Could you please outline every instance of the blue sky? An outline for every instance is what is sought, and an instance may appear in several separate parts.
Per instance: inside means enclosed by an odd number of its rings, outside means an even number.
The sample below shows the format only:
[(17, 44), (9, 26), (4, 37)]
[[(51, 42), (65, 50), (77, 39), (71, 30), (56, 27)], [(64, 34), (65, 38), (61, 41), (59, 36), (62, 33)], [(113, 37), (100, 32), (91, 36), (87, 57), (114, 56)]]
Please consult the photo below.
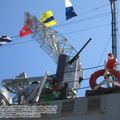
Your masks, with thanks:
[[(52, 10), (55, 17), (58, 23), (57, 25), (51, 28), (56, 30), (69, 40), (74, 47), (78, 51), (85, 43), (91, 36), (92, 40), (89, 44), (83, 51), (80, 56), (81, 61), (83, 68), (91, 67), (100, 65), (104, 64), (104, 60), (107, 58), (107, 54), (111, 51), (111, 24), (110, 26), (111, 20), (110, 7), (109, 0), (71, 0), (74, 7), (75, 11), (78, 15), (78, 16), (66, 21), (65, 18), (65, 13), (64, 0), (18, 0), (20, 1), (12, 0), (0, 0), (0, 35), (7, 35), (13, 38), (13, 42), (7, 45), (0, 47), (0, 81), (9, 78), (13, 78), (17, 75), (22, 72), (26, 72), (29, 77), (40, 76), (44, 75), (45, 71), (48, 70), (50, 74), (54, 74), (56, 70), (56, 65), (46, 53), (41, 49), (36, 41), (32, 40), (31, 35), (22, 38), (18, 38), (12, 37), (20, 34), (19, 32), (23, 25), (24, 21), (24, 12), (28, 11), (30, 13), (35, 16), (39, 19), (42, 13), (47, 10)], [(118, 7), (120, 4), (119, 0), (117, 3), (117, 23), (118, 31), (119, 33), (120, 23), (119, 25), (120, 14), (119, 13), (120, 11)], [(89, 78), (91, 73), (93, 73), (96, 69), (84, 71), (84, 78)], [(83, 82), (81, 87), (88, 86), (88, 81)], [(120, 35), (118, 32), (118, 39), (120, 39)]]

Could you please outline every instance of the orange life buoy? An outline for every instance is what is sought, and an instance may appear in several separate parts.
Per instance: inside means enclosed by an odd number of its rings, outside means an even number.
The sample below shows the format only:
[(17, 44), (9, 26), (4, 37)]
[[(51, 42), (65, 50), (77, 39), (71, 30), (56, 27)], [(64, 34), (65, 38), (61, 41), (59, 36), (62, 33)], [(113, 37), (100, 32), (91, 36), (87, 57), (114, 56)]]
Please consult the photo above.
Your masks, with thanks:
[[(105, 71), (106, 70), (102, 69), (100, 70), (99, 70), (93, 73), (90, 78), (89, 83), (90, 87), (93, 89), (97, 86), (98, 86), (96, 81), (98, 77), (103, 76), (105, 72)], [(112, 70), (108, 71), (110, 72), (110, 74), (114, 76), (119, 83), (120, 83), (120, 72), (115, 70), (110, 69)]]

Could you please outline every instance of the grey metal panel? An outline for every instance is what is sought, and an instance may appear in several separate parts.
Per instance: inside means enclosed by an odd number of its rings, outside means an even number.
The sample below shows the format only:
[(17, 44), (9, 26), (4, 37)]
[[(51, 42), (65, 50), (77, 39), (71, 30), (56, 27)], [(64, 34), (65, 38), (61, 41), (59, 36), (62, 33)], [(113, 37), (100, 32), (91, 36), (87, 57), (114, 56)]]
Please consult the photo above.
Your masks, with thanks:
[[(58, 109), (58, 114), (49, 116), (49, 115), (44, 117), (44, 116), (40, 118), (36, 119), (31, 119), (29, 118), (25, 120), (120, 120), (120, 102), (120, 93), (111, 93), (113, 94), (99, 95), (100, 96), (85, 97), (74, 99), (68, 99), (55, 101), (47, 102), (41, 102), (40, 104), (55, 104), (59, 106)], [(61, 113), (62, 109), (62, 105), (63, 103), (65, 108), (65, 103), (67, 103), (66, 107), (68, 104), (70, 108), (70, 113), (65, 115)], [(92, 101), (91, 105), (87, 105)], [(87, 110), (87, 106), (89, 106), (89, 110)], [(23, 118), (21, 119), (16, 119), (19, 120), (24, 120)], [(98, 103), (93, 103), (93, 101), (96, 102)], [(95, 105), (97, 105), (97, 107), (93, 106)], [(6, 120), (2, 118), (1, 120)], [(8, 119), (11, 120), (15, 120), (13, 119)], [(70, 105), (70, 103), (71, 103), (73, 104)], [(83, 114), (80, 113), (84, 112), (83, 113)], [(73, 105), (74, 102), (74, 107)], [(89, 103), (87, 103), (88, 101)], [(93, 110), (92, 108), (93, 107)]]
[(100, 106), (101, 100), (100, 96), (96, 96), (92, 97), (88, 97), (88, 112), (96, 111), (100, 111)]
[(64, 74), (67, 61), (67, 55), (62, 54), (60, 55), (59, 56), (57, 68), (55, 79), (59, 81), (63, 81)]
[(86, 97), (81, 97), (81, 99), (75, 99), (74, 110), (74, 112), (73, 110), (74, 114), (80, 114), (78, 115), (82, 114), (86, 114), (88, 109), (87, 105), (88, 107), (88, 102)]
[(68, 87), (69, 85), (69, 88), (73, 88), (76, 89), (80, 86), (79, 81), (79, 77), (81, 77), (81, 73), (83, 72), (80, 71), (81, 69), (79, 61), (79, 59), (78, 59), (71, 65), (67, 65), (65, 71), (64, 76), (64, 80), (62, 81), (69, 83)]
[(75, 101), (73, 100), (71, 101), (63, 101), (61, 113), (63, 114), (70, 113), (72, 114), (73, 113), (74, 105)]
[(108, 96), (107, 98), (104, 94), (102, 97), (101, 95), (101, 104), (100, 109), (102, 113), (103, 111), (103, 113), (107, 112), (108, 106), (108, 100), (107, 102), (108, 98)]
[(106, 117), (110, 119), (111, 120), (120, 120), (120, 93), (113, 93), (115, 94), (104, 95), (107, 97), (106, 101), (107, 99), (106, 103), (107, 101), (106, 112), (105, 113)]

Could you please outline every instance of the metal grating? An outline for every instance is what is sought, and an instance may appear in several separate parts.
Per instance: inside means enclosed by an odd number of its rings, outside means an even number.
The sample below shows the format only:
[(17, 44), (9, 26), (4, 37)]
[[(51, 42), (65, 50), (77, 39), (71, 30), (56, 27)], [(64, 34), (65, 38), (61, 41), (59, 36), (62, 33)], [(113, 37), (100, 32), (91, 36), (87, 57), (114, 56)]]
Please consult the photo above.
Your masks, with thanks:
[(90, 97), (92, 98), (88, 98), (88, 111), (93, 111), (100, 110), (100, 105), (101, 101), (100, 97)]
[(63, 102), (61, 113), (72, 113), (74, 108), (74, 101), (66, 101), (68, 102)]
[(69, 56), (71, 58), (77, 54), (75, 53), (77, 53), (75, 49), (69, 41), (62, 35), (55, 30), (45, 26), (45, 25), (38, 20), (35, 16), (31, 16), (27, 11), (25, 14), (25, 21), (30, 21), (29, 26), (32, 30), (33, 31), (33, 35), (32, 38), (38, 42), (40, 46), (40, 48), (42, 48), (55, 62), (56, 63), (58, 62), (58, 58), (60, 54), (64, 54)]

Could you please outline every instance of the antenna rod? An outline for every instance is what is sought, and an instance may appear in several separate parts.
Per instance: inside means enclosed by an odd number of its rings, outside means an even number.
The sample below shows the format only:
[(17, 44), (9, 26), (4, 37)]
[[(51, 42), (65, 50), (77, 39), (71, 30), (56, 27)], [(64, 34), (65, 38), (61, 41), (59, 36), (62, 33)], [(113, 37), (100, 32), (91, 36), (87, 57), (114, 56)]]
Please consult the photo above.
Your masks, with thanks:
[(109, 0), (111, 5), (111, 10), (112, 20), (112, 24), (111, 22), (112, 26), (112, 52), (115, 58), (117, 58), (117, 43), (116, 30), (117, 32), (116, 25), (116, 3), (114, 3), (118, 0)]
[(92, 39), (93, 38), (89, 38), (89, 39), (85, 44), (77, 53), (69, 62), (70, 65), (76, 60), (79, 58), (79, 55), (86, 46)]

